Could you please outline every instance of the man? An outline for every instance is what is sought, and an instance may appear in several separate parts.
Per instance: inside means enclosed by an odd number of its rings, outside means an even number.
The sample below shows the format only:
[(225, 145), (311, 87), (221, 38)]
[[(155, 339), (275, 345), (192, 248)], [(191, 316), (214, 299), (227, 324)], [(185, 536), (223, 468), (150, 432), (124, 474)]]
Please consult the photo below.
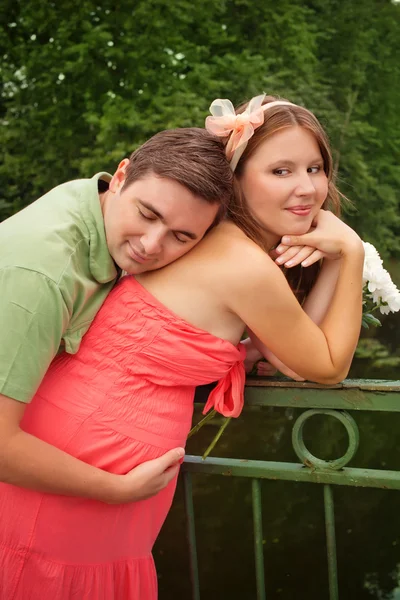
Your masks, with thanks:
[[(91, 179), (76, 180), (60, 185), (0, 225), (0, 480), (44, 491), (52, 470), (39, 467), (40, 476), (19, 462), (28, 454), (33, 440), (18, 427), (26, 404), (34, 395), (50, 363), (59, 350), (74, 353), (78, 350), (82, 337), (122, 271), (135, 274), (165, 266), (189, 251), (222, 216), (232, 191), (232, 175), (222, 143), (204, 130), (195, 128), (164, 131), (153, 137), (127, 159), (123, 160), (112, 177), (106, 173), (99, 173)], [(143, 497), (156, 492), (175, 475), (167, 470), (182, 456), (182, 452), (171, 451), (161, 459), (142, 465), (141, 477), (153, 479), (149, 489), (144, 486)], [(45, 451), (49, 446), (37, 439)]]

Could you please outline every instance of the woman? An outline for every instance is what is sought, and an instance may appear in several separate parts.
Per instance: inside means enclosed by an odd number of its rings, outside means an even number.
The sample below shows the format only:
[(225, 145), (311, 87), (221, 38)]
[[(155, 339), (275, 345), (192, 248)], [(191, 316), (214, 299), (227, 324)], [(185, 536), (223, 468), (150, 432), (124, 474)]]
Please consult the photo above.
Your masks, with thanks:
[[(231, 208), (229, 218), (213, 229), (195, 249), (163, 270), (122, 279), (106, 300), (76, 355), (62, 355), (55, 360), (22, 420), (21, 428), (111, 476), (93, 499), (60, 496), (6, 484), (0, 486), (0, 600), (44, 600), (55, 598), (155, 600), (158, 586), (150, 551), (171, 504), (177, 477), (155, 497), (135, 503), (121, 474), (184, 443), (191, 424), (195, 386), (220, 379), (207, 402), (225, 415), (239, 416), (243, 403), (245, 346), (239, 343), (246, 324), (253, 333), (256, 344), (261, 344), (302, 377), (330, 384), (346, 377), (358, 338), (361, 313), (363, 250), (359, 236), (331, 213), (323, 209), (336, 193), (332, 180), (332, 162), (325, 136), (315, 117), (305, 109), (281, 100), (257, 98), (250, 102), (241, 118), (231, 115), (222, 125), (228, 142), (227, 152), (242, 192)], [(314, 323), (299, 304), (282, 273), (266, 252), (278, 244), (284, 234), (283, 242), (287, 247), (308, 246), (294, 253), (303, 261), (313, 262), (325, 256), (326, 264), (308, 298), (308, 311), (314, 311), (319, 294), (323, 296), (320, 327)], [(158, 218), (150, 211), (141, 212), (143, 220)], [(327, 295), (325, 281), (329, 280), (331, 289)]]

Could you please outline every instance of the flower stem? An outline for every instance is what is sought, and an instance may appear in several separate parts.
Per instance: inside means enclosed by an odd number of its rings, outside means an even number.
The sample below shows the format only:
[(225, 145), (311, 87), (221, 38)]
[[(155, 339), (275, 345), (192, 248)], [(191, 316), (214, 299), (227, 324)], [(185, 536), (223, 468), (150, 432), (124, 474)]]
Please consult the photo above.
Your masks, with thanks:
[(225, 430), (232, 418), (233, 417), (228, 417), (220, 428), (218, 432), (204, 453), (201, 460), (205, 460), (210, 453), (213, 449), (223, 434)]
[(374, 312), (380, 308), (381, 304), (379, 303), (380, 304), (376, 305), (367, 312), (372, 313)]
[(218, 412), (214, 409), (213, 409), (191, 429), (188, 435), (188, 439), (194, 434), (198, 432), (204, 424), (211, 420), (216, 414)]

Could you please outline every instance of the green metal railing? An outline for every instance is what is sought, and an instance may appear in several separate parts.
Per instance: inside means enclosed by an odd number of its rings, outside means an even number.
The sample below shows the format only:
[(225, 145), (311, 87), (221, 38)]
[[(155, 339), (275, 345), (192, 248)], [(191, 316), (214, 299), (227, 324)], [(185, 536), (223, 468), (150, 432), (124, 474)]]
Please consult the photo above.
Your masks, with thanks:
[[(310, 383), (301, 383), (248, 378), (245, 393), (245, 410), (250, 410), (254, 407), (289, 407), (306, 409), (294, 423), (292, 435), (293, 447), (301, 462), (297, 463), (208, 457), (204, 462), (200, 456), (186, 456), (183, 468), (183, 474), (193, 600), (200, 600), (200, 590), (192, 486), (192, 473), (198, 473), (250, 478), (252, 482), (252, 501), (254, 533), (255, 574), (256, 580), (257, 600), (266, 600), (264, 568), (261, 498), (261, 479), (281, 480), (322, 484), (325, 516), (326, 541), (330, 600), (339, 600), (337, 568), (333, 485), (379, 488), (400, 490), (400, 471), (355, 468), (346, 466), (353, 457), (358, 447), (359, 433), (355, 420), (347, 411), (369, 411), (400, 412), (400, 381), (360, 380), (347, 380), (338, 385), (328, 387)], [(347, 450), (343, 456), (335, 460), (325, 461), (311, 454), (303, 441), (303, 428), (307, 420), (316, 414), (329, 415), (339, 420), (347, 431), (349, 442)]]

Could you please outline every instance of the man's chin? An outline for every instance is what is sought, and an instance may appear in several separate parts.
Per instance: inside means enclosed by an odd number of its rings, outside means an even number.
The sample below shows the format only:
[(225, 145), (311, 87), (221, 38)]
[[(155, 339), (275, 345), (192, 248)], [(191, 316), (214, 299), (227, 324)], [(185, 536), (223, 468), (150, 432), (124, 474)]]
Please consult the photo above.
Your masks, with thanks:
[(128, 268), (123, 269), (124, 272), (129, 275), (136, 276), (134, 275), (139, 275), (147, 271), (151, 270), (151, 268), (149, 268), (144, 265), (130, 265), (126, 267)]
[(143, 265), (134, 263), (134, 261), (125, 259), (117, 261), (114, 258), (114, 261), (119, 268), (124, 274), (133, 275), (138, 275), (143, 272), (149, 270)]
[(160, 266), (152, 261), (148, 261), (148, 263), (133, 263), (131, 262), (124, 267), (122, 267), (125, 272), (130, 275), (139, 275), (143, 273), (155, 270), (160, 268), (165, 265)]

